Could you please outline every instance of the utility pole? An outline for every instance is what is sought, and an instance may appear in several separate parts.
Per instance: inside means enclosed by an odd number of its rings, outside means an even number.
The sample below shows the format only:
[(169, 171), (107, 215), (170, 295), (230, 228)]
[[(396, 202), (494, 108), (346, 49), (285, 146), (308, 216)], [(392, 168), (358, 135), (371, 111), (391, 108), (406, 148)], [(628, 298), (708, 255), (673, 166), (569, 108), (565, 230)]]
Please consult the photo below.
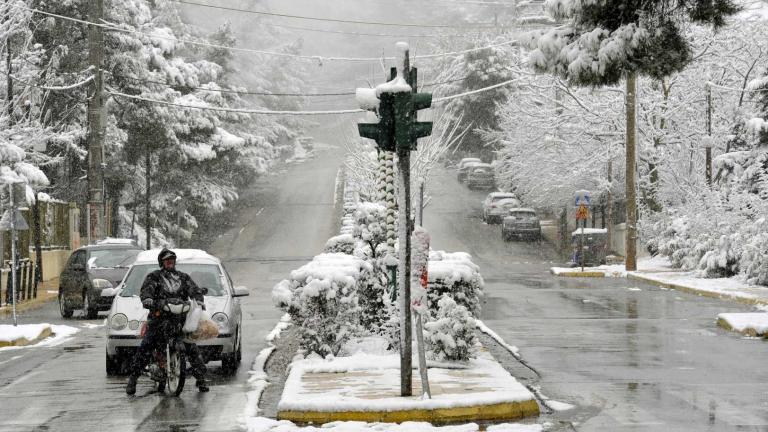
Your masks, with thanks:
[(608, 242), (608, 248), (610, 252), (613, 244), (613, 208), (612, 185), (612, 159), (608, 159), (607, 172), (608, 188), (607, 193), (607, 225), (606, 223)]
[[(93, 91), (89, 97), (88, 108), (88, 133), (87, 137), (88, 149), (88, 192), (90, 229), (89, 237), (96, 240), (104, 238), (104, 215), (103, 146), (105, 127), (103, 112), (103, 85), (101, 69), (103, 61), (103, 52), (104, 46), (102, 26), (88, 26), (89, 62), (95, 75)], [(103, 0), (88, 0), (88, 16), (90, 22), (100, 23), (103, 19)]]
[(145, 216), (146, 248), (147, 250), (151, 249), (151, 176), (151, 158), (149, 142), (145, 141), (145, 182), (146, 186), (145, 201)]
[(705, 176), (707, 185), (711, 186), (712, 182), (712, 110), (712, 100), (711, 87), (708, 82), (706, 85), (707, 113), (706, 125), (707, 129), (707, 139), (705, 145), (705, 165)]
[(626, 156), (626, 213), (626, 252), (625, 267), (627, 271), (637, 271), (636, 243), (636, 220), (637, 216), (636, 209), (635, 171), (636, 157), (636, 74), (632, 72), (627, 75), (626, 86), (626, 146), (625, 150)]

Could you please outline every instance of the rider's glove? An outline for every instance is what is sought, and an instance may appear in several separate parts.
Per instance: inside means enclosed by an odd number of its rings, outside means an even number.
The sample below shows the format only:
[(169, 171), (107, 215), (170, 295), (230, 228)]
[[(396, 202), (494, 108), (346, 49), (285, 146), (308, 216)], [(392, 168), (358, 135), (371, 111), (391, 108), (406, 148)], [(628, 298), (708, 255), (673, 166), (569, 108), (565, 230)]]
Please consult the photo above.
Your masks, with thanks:
[(152, 308), (154, 302), (153, 299), (149, 298), (147, 298), (142, 301), (143, 308), (149, 309)]
[(155, 309), (161, 310), (166, 303), (166, 300), (164, 299), (158, 299), (154, 301), (154, 305)]

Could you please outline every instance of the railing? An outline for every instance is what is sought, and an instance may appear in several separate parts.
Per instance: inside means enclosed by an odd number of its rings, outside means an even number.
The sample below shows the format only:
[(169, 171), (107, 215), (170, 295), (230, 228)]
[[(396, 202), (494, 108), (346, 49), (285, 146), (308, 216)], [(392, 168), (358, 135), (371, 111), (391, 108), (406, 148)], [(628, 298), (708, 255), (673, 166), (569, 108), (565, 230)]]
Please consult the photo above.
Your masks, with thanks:
[[(32, 260), (27, 258), (19, 260), (16, 281), (16, 303), (36, 298), (38, 289), (36, 281), (37, 277), (37, 268)], [(11, 304), (12, 299), (11, 280), (11, 268), (10, 261), (5, 261), (4, 266), (0, 271), (0, 306)]]

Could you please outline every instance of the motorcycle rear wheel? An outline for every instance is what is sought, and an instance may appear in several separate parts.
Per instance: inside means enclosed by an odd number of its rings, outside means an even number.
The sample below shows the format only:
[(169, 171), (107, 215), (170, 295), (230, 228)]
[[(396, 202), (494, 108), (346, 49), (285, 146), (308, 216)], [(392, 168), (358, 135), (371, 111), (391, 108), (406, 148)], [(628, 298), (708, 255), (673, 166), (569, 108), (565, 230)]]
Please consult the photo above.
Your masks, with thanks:
[(166, 387), (169, 393), (175, 396), (179, 396), (183, 390), (186, 377), (186, 359), (184, 349), (180, 350), (172, 344), (168, 344), (166, 347)]

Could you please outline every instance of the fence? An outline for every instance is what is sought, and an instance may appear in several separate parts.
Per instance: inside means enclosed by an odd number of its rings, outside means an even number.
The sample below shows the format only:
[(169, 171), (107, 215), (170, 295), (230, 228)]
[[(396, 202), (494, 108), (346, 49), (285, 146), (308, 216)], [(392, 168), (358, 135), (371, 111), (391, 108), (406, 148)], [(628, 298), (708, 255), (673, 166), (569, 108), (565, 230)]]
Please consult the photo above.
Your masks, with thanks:
[[(38, 284), (35, 282), (37, 278), (37, 268), (32, 260), (26, 258), (20, 260), (15, 284), (16, 288), (16, 302), (33, 299), (37, 297)], [(0, 306), (11, 304), (13, 290), (9, 289), (12, 285), (11, 280), (11, 268), (10, 261), (5, 261), (4, 266), (0, 271)]]

